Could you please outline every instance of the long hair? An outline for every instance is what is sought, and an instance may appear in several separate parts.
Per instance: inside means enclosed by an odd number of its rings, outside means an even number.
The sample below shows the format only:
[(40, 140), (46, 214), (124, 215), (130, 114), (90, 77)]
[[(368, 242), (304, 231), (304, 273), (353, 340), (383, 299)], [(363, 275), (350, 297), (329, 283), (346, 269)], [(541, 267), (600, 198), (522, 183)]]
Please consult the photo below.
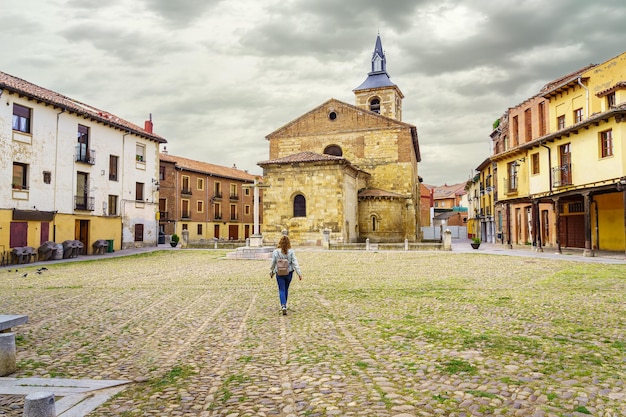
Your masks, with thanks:
[(282, 252), (286, 255), (291, 247), (291, 245), (289, 237), (285, 235), (283, 235), (280, 239), (277, 248), (280, 248)]

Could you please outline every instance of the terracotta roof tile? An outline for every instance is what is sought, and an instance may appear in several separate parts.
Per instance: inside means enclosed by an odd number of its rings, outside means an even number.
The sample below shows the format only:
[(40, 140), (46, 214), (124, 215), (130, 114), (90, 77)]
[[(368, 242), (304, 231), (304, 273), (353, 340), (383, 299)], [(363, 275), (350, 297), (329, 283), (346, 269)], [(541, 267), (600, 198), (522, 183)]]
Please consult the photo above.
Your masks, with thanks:
[(626, 81), (621, 81), (616, 83), (616, 84), (609, 88), (601, 91), (597, 93), (596, 94), (597, 97), (602, 97), (621, 89), (626, 89)]
[(199, 161), (171, 155), (163, 153), (160, 153), (160, 160), (163, 161), (173, 163), (182, 168), (187, 170), (219, 177), (253, 182), (257, 176), (248, 173), (248, 172), (235, 168), (231, 168)]
[(365, 197), (374, 198), (378, 197), (385, 198), (402, 198), (406, 199), (407, 197), (403, 195), (389, 191), (373, 188), (370, 188), (362, 190), (358, 193), (358, 197), (362, 197), (367, 198)]
[(4, 89), (57, 107), (81, 115), (91, 118), (110, 126), (124, 130), (129, 130), (142, 137), (161, 143), (168, 143), (165, 139), (158, 135), (149, 132), (139, 126), (127, 121), (112, 114), (55, 92), (36, 85), (19, 78), (0, 71), (0, 89)]
[(307, 162), (336, 161), (347, 161), (345, 158), (337, 156), (322, 154), (317, 153), (309, 151), (305, 151), (272, 160), (262, 161), (257, 164), (259, 165), (286, 164), (290, 163)]

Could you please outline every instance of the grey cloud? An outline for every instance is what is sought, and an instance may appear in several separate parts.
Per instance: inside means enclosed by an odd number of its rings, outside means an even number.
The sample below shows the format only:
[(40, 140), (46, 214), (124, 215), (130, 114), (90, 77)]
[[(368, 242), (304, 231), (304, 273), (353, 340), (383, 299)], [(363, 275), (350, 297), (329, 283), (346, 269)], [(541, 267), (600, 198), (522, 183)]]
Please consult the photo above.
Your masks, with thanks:
[[(174, 26), (181, 27), (188, 25), (198, 20), (209, 11), (214, 9), (222, 0), (145, 0), (145, 5), (146, 9), (152, 11)], [(219, 14), (219, 10), (215, 11)]]
[(58, 33), (72, 43), (79, 41), (89, 43), (95, 48), (105, 53), (105, 56), (115, 57), (121, 61), (141, 65), (147, 65), (155, 62), (167, 53), (179, 53), (189, 47), (179, 42), (168, 39), (159, 34), (144, 33), (134, 30), (130, 30), (120, 27), (95, 27), (88, 23), (80, 23), (61, 30)]

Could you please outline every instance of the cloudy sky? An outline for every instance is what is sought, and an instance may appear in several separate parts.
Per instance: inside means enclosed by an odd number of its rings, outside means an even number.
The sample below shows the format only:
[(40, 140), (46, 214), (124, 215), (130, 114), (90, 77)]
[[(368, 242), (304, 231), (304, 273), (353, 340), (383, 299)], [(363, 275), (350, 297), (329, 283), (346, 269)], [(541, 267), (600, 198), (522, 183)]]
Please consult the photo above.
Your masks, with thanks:
[(626, 3), (622, 0), (280, 0), (4, 0), (0, 1), (0, 70), (112, 113), (141, 126), (151, 112), (156, 133), (166, 138), (170, 154), (262, 173), (256, 163), (269, 158), (266, 135), (331, 98), (354, 104), (353, 90), (366, 78), (377, 34), (380, 33), (391, 80), (404, 91), (403, 120), (417, 126), (422, 159), (418, 172), (427, 184), (440, 185), (464, 182), (491, 151), (491, 125), (506, 109), (537, 93), (545, 83), (592, 63), (600, 63), (626, 51)]

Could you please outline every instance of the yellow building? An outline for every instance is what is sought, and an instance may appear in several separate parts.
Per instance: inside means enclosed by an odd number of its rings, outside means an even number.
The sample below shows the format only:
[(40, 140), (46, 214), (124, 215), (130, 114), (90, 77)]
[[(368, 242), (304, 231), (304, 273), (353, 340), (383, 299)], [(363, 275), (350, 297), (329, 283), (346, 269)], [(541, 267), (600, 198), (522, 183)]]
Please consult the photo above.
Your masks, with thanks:
[(331, 242), (350, 243), (369, 239), (373, 242), (415, 241), (420, 239), (420, 186), (417, 169), (420, 158), (416, 127), (401, 121), (403, 93), (391, 82), (386, 71), (386, 59), (378, 36), (372, 59), (372, 69), (363, 83), (354, 90), (356, 106), (331, 99), (268, 135), (270, 159), (259, 163), (264, 171), (264, 183), (270, 187), (265, 189), (263, 209), (264, 214), (263, 235), (267, 241), (277, 241), (282, 231), (286, 229), (297, 244), (319, 245), (326, 237)]
[(626, 246), (626, 156), (623, 145), (626, 134), (626, 125), (622, 122), (626, 113), (626, 52), (599, 65), (592, 65), (547, 84), (537, 96), (517, 107), (525, 116), (514, 125), (509, 111), (508, 137), (501, 142), (510, 144), (508, 149), (496, 146), (492, 159), (498, 164), (499, 204), (508, 219), (508, 226), (514, 225), (540, 248), (545, 243), (553, 242), (558, 251), (563, 247), (583, 248), (586, 256), (593, 256), (595, 250), (624, 251)]

